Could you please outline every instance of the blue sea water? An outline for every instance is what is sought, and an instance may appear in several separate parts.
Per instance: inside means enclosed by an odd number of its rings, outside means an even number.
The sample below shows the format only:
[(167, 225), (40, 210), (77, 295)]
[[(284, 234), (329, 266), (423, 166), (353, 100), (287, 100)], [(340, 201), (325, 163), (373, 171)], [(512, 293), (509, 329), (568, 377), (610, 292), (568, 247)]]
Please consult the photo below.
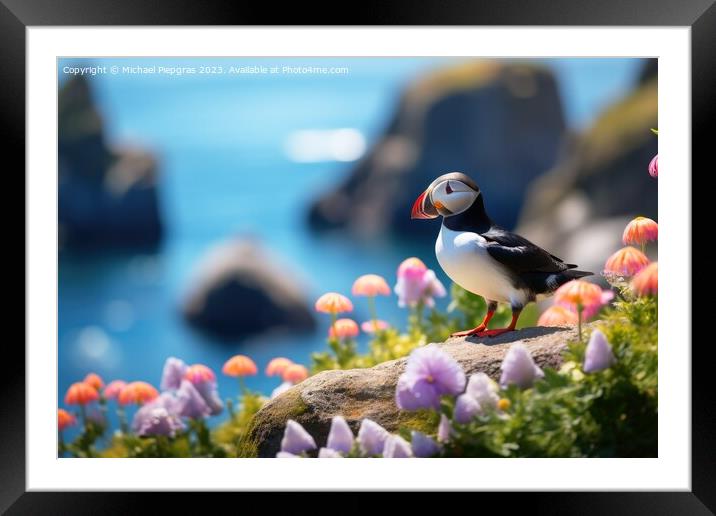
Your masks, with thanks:
[[(348, 293), (354, 277), (367, 272), (379, 273), (394, 283), (396, 267), (402, 259), (415, 253), (434, 268), (433, 242), (359, 241), (343, 236), (318, 236), (309, 232), (304, 222), (307, 205), (338, 182), (350, 171), (352, 163), (332, 161), (301, 163), (290, 160), (285, 151), (286, 141), (295, 130), (353, 128), (361, 132), (369, 144), (379, 137), (405, 84), (421, 73), (455, 60), (435, 58), (262, 59), (60, 59), (58, 69), (60, 85), (67, 79), (64, 66), (296, 66), (348, 66), (348, 75), (253, 74), (209, 76), (141, 74), (95, 75), (90, 78), (95, 97), (106, 121), (109, 141), (141, 145), (157, 153), (161, 164), (160, 201), (168, 233), (156, 254), (110, 253), (61, 255), (59, 274), (58, 384), (61, 397), (69, 385), (93, 370), (105, 379), (146, 380), (158, 386), (164, 359), (173, 355), (190, 363), (203, 362), (218, 373), (224, 361), (234, 353), (248, 354), (262, 369), (273, 356), (285, 356), (308, 365), (311, 352), (324, 349), (328, 321), (323, 319), (315, 335), (274, 335), (227, 344), (214, 341), (186, 326), (177, 311), (197, 261), (215, 244), (236, 234), (251, 234), (299, 267), (309, 300), (329, 290)], [(642, 64), (636, 59), (543, 59), (556, 73), (570, 127), (584, 128), (603, 107), (624, 93), (634, 81)], [(395, 298), (377, 300), (380, 317), (403, 327), (406, 314), (396, 306)], [(247, 379), (248, 387), (269, 394), (279, 381), (260, 375)], [(219, 390), (225, 398), (236, 394), (236, 380), (219, 376)], [(366, 306), (356, 299), (356, 320), (366, 320)], [(438, 268), (439, 278), (449, 284)]]

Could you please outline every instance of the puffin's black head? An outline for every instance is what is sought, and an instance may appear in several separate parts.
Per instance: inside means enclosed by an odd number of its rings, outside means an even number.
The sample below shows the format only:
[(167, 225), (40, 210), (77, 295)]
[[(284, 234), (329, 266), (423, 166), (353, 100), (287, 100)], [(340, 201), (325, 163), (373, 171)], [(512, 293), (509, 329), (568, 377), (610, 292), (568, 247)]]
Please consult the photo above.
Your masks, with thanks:
[(439, 216), (448, 217), (459, 214), (468, 209), (481, 194), (478, 185), (468, 176), (459, 172), (451, 172), (443, 175), (434, 180), (428, 187), (416, 200), (412, 206), (411, 219), (432, 219)]

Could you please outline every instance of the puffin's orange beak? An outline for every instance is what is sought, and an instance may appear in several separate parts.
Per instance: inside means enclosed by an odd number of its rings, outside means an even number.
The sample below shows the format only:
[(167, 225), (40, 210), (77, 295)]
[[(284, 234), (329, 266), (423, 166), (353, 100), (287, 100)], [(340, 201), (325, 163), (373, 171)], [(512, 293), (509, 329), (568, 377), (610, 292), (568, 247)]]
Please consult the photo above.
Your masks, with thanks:
[(411, 212), (411, 219), (432, 219), (437, 217), (438, 215), (437, 209), (433, 206), (428, 195), (428, 191), (426, 190), (415, 200)]

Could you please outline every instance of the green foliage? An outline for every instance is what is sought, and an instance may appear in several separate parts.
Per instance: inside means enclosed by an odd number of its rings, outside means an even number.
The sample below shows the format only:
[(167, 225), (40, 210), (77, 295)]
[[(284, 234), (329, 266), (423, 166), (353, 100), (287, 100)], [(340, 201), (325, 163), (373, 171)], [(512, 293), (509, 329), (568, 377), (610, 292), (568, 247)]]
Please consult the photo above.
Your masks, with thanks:
[(449, 457), (655, 457), (657, 453), (657, 380), (658, 355), (657, 350), (657, 315), (658, 303), (655, 298), (635, 298), (619, 301), (596, 326), (606, 335), (617, 362), (606, 370), (588, 374), (582, 372), (586, 343), (570, 342), (565, 355), (565, 361), (559, 371), (546, 368), (544, 378), (536, 382), (533, 388), (522, 390), (512, 386), (500, 392), (500, 396), (510, 402), (506, 410), (489, 410), (466, 425), (453, 423), (454, 437), (443, 448), (441, 455)]

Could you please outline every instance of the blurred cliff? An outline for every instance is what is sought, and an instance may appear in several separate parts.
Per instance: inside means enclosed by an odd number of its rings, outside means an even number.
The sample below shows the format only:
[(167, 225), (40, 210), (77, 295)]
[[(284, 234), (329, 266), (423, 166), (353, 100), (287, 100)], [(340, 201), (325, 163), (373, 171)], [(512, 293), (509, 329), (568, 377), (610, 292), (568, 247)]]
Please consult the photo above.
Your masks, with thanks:
[(518, 227), (520, 233), (559, 256), (579, 264), (583, 268), (597, 272), (603, 268), (605, 258), (622, 246), (619, 236), (628, 221), (638, 215), (657, 219), (657, 181), (647, 173), (647, 165), (658, 151), (657, 138), (649, 129), (658, 127), (657, 59), (648, 60), (633, 90), (604, 110), (591, 126), (581, 134), (573, 135), (568, 141), (565, 152), (555, 167), (545, 175), (535, 180), (529, 189)]
[(107, 145), (102, 118), (93, 100), (88, 83), (82, 76), (74, 76), (60, 89), (58, 103), (58, 160), (59, 166), (58, 189), (59, 249), (107, 246), (154, 246), (160, 241), (162, 230), (157, 188), (157, 162), (155, 157), (145, 150), (133, 148), (113, 148)]
[(491, 215), (503, 225), (512, 228), (516, 224), (528, 184), (555, 164), (565, 130), (565, 120), (556, 82), (551, 70), (532, 64), (501, 63), (494, 61), (477, 61), (441, 69), (422, 77), (407, 88), (385, 133), (342, 184), (316, 201), (309, 213), (310, 226), (318, 230), (341, 229), (369, 236), (389, 230), (409, 235), (434, 235), (436, 231), (432, 224), (412, 224), (409, 215), (413, 201), (436, 176), (449, 171), (461, 171), (473, 176), (485, 193)]

